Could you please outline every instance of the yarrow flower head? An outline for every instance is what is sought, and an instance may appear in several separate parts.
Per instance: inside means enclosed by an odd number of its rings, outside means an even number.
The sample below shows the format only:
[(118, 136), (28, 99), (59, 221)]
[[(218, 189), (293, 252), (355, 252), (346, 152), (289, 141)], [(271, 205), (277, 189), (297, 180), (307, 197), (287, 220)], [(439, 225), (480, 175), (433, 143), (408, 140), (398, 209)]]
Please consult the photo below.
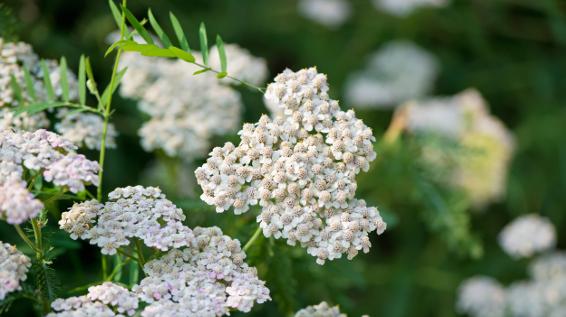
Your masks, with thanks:
[(476, 317), (503, 317), (506, 306), (506, 293), (504, 288), (496, 281), (488, 277), (476, 276), (464, 281), (459, 288), (458, 295), (457, 310), (461, 313)]
[(150, 303), (141, 314), (145, 317), (162, 316), (220, 316), (228, 314), (233, 309), (248, 313), (255, 303), (261, 303), (270, 300), (269, 291), (265, 286), (265, 282), (258, 279), (256, 269), (248, 266), (244, 261), (246, 256), (240, 246), (240, 242), (222, 234), (219, 228), (197, 228), (193, 229), (195, 237), (186, 248), (171, 250), (160, 258), (146, 263), (144, 270), (146, 277), (132, 289), (143, 301)]
[(7, 294), (16, 291), (21, 290), (21, 286), (20, 283), (26, 280), (28, 271), (31, 265), (30, 259), (11, 245), (0, 241), (0, 301), (4, 300)]
[(131, 293), (125, 288), (119, 285), (110, 282), (106, 282), (100, 285), (89, 287), (87, 295), (62, 299), (56, 299), (52, 304), (53, 312), (47, 315), (47, 317), (115, 317), (133, 316), (138, 308), (139, 302), (137, 296)]
[(193, 237), (192, 231), (181, 223), (186, 218), (182, 210), (166, 199), (164, 195), (159, 188), (135, 186), (133, 187), (117, 188), (108, 195), (109, 201), (102, 205), (94, 200), (74, 204), (69, 211), (63, 213), (59, 222), (60, 228), (70, 233), (73, 239), (79, 238), (89, 240), (91, 244), (95, 244), (102, 248), (101, 253), (106, 254), (115, 254), (120, 247), (130, 245), (130, 239), (136, 238), (142, 240), (146, 246), (156, 248), (163, 251), (188, 245)]
[(319, 303), (321, 304), (309, 306), (298, 311), (293, 317), (347, 317), (347, 315), (341, 313), (338, 306), (333, 307), (324, 302)]
[(541, 252), (553, 248), (556, 243), (556, 232), (552, 223), (547, 219), (535, 214), (529, 214), (518, 218), (503, 228), (499, 236), (499, 242), (504, 251), (511, 256), (516, 258), (529, 257), (538, 252)]
[(403, 119), (406, 130), (412, 133), (433, 136), (455, 143), (461, 150), (454, 155), (432, 147), (424, 147), (422, 161), (432, 166), (442, 166), (446, 169), (445, 160), (450, 161), (452, 165), (447, 176), (443, 181), (462, 190), (476, 208), (481, 208), (491, 202), (500, 199), (505, 193), (508, 168), (514, 148), (514, 140), (512, 135), (500, 120), (490, 114), (486, 103), (478, 92), (474, 90), (467, 90), (452, 97), (438, 98), (417, 102), (410, 102), (397, 110), (396, 117)]
[(414, 11), (422, 7), (442, 7), (446, 6), (450, 2), (447, 0), (372, 0), (374, 5), (377, 9), (381, 10), (393, 15), (400, 16), (405, 16), (410, 15)]
[(75, 193), (85, 190), (85, 185), (98, 183), (98, 163), (89, 160), (84, 156), (75, 152), (75, 146), (69, 141), (54, 133), (44, 130), (38, 130), (34, 132), (14, 132), (10, 130), (1, 130), (0, 135), (0, 189), (0, 217), (5, 218), (9, 224), (18, 224), (36, 216), (42, 210), (43, 204), (28, 191), (24, 176), (24, 170), (36, 173), (41, 176), (47, 181)]
[(439, 66), (435, 56), (411, 42), (405, 41), (395, 41), (387, 44), (378, 51), (371, 55), (364, 70), (353, 73), (348, 79), (345, 93), (347, 101), (359, 108), (392, 108), (405, 101), (425, 96), (430, 92), (437, 75)]
[(334, 28), (338, 27), (348, 20), (351, 15), (351, 5), (349, 1), (345, 0), (300, 0), (298, 3), (298, 7), (299, 11), (303, 16), (330, 28)]
[(356, 118), (353, 111), (340, 111), (337, 101), (329, 98), (326, 77), (312, 68), (294, 72), (288, 70), (277, 76), (274, 83), (269, 85), (265, 94), (267, 103), (276, 115), (273, 120), (264, 115), (256, 124), (245, 124), (240, 132), (241, 142), (237, 147), (230, 143), (214, 149), (206, 163), (195, 171), (197, 181), (204, 191), (200, 198), (221, 212), (233, 207), (236, 214), (244, 213), (253, 205), (259, 205), (263, 208), (257, 219), (266, 237), (285, 238), (290, 245), (299, 244), (307, 249), (308, 253), (316, 257), (319, 264), (341, 257), (345, 252), (351, 260), (360, 250), (368, 252), (371, 245), (368, 233), (375, 230), (381, 235), (386, 226), (376, 208), (366, 206), (366, 201), (355, 199), (356, 183), (355, 177), (361, 170), (368, 171), (370, 162), (376, 157), (372, 144), (374, 140), (371, 130)]

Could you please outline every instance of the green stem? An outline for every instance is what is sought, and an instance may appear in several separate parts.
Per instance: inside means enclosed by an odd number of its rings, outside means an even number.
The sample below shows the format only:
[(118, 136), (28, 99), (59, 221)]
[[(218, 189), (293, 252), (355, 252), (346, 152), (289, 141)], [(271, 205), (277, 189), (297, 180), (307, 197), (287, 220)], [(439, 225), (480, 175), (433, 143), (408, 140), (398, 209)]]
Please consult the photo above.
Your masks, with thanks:
[[(110, 81), (108, 102), (104, 105), (103, 118), (103, 129), (101, 138), (101, 142), (99, 158), (99, 181), (97, 191), (97, 199), (100, 203), (102, 200), (102, 190), (105, 158), (106, 154), (106, 142), (109, 122), (111, 111), (111, 106), (114, 87), (116, 84), (117, 71), (122, 50), (118, 49), (115, 59)], [(104, 280), (107, 276), (107, 260), (105, 255), (101, 255), (102, 267), (102, 274)], [(122, 15), (122, 20), (120, 29), (120, 39), (124, 39), (125, 29), (125, 12)], [(126, 7), (126, 0), (122, 0), (123, 7)]]
[(252, 245), (257, 239), (260, 235), (262, 231), (261, 228), (262, 227), (258, 227), (251, 238), (248, 241), (245, 245), (243, 249), (244, 252), (246, 252)]
[(36, 248), (34, 243), (29, 239), (23, 230), (19, 225), (14, 225), (15, 228), (18, 234), (31, 249), (35, 252), (36, 252)]
[(36, 253), (36, 257), (38, 261), (42, 261), (44, 253), (43, 254), (43, 249), (42, 236), (41, 227), (38, 222), (36, 218), (32, 219), (31, 218), (31, 222), (33, 227), (35, 241)]
[(136, 239), (136, 249), (138, 256), (138, 262), (142, 268), (142, 270), (145, 264), (145, 258), (144, 258), (142, 246), (141, 241), (140, 241)]
[(41, 278), (45, 284), (45, 289), (40, 290), (41, 294), (40, 300), (42, 304), (43, 314), (45, 315), (49, 313), (50, 309), (50, 299), (53, 293), (50, 285), (49, 279), (46, 272), (43, 244), (42, 237), (42, 226), (35, 217), (31, 221), (34, 233), (35, 243), (35, 249), (36, 259), (40, 268), (42, 276)]

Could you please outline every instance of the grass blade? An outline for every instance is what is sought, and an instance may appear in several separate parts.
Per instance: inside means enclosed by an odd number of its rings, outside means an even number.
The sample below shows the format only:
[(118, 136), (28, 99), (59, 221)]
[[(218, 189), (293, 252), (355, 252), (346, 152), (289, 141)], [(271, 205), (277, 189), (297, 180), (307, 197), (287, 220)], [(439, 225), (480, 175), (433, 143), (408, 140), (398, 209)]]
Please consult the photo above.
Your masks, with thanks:
[(61, 56), (59, 68), (60, 74), (60, 85), (62, 93), (62, 97), (64, 101), (68, 101), (69, 99), (69, 85), (67, 76), (68, 72), (67, 63), (65, 58)]
[(217, 35), (216, 40), (216, 44), (219, 57), (221, 66), (221, 72), (216, 76), (220, 78), (227, 76), (227, 58), (225, 50), (223, 41), (219, 35)]
[(188, 41), (180, 24), (178, 20), (175, 15), (171, 12), (170, 13), (170, 20), (175, 33), (179, 42), (180, 47), (184, 50), (190, 52), (191, 50)]
[(199, 29), (199, 36), (201, 53), (202, 55), (204, 64), (208, 66), (208, 44), (207, 37), (206, 28), (204, 23), (201, 23)]
[(171, 42), (169, 38), (165, 33), (153, 15), (151, 9), (149, 9), (148, 12), (149, 21), (153, 29), (159, 38), (165, 48), (171, 46)]
[(81, 55), (79, 65), (78, 81), (79, 97), (80, 104), (83, 105), (86, 103), (86, 76), (85, 63), (85, 59), (84, 55)]
[(149, 44), (154, 44), (154, 42), (152, 38), (148, 32), (144, 27), (131, 12), (127, 8), (122, 6), (122, 9), (126, 17), (126, 18), (142, 38)]
[(44, 59), (40, 63), (43, 75), (43, 79), (46, 93), (47, 93), (47, 99), (51, 101), (55, 100), (56, 98), (55, 92), (50, 77), (50, 73), (47, 65)]

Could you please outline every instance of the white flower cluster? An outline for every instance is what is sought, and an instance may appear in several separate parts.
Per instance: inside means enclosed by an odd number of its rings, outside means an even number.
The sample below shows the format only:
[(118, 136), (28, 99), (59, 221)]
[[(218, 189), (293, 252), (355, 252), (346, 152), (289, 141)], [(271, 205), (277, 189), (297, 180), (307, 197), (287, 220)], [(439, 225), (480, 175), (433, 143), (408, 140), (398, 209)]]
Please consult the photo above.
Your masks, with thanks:
[[(31, 71), (38, 63), (38, 57), (33, 51), (30, 45), (22, 42), (13, 43), (11, 42), (7, 42), (2, 38), (0, 38), (0, 107), (7, 106), (17, 103), (14, 93), (12, 89), (11, 80), (12, 75), (19, 83), (24, 83), (24, 66), (28, 68)], [(35, 85), (41, 85), (38, 81)]]
[(21, 286), (20, 283), (26, 280), (28, 271), (31, 265), (30, 259), (10, 244), (4, 243), (0, 241), (0, 302), (5, 298), (7, 294), (16, 291), (21, 290)]
[(459, 288), (458, 295), (457, 310), (461, 313), (476, 317), (500, 317), (504, 316), (506, 301), (506, 293), (504, 287), (492, 278), (480, 276), (476, 276), (468, 279), (463, 282)]
[(192, 230), (181, 223), (186, 218), (182, 210), (166, 199), (164, 195), (159, 188), (135, 186), (133, 187), (117, 188), (108, 195), (109, 201), (102, 205), (94, 200), (74, 204), (69, 211), (63, 213), (59, 222), (60, 228), (70, 233), (72, 238), (89, 239), (91, 244), (99, 245), (103, 254), (115, 254), (120, 247), (129, 245), (132, 238), (139, 238), (149, 247), (153, 247), (163, 251), (188, 245), (193, 236)]
[(142, 313), (143, 317), (163, 316), (220, 316), (228, 314), (233, 309), (248, 313), (255, 303), (262, 303), (270, 300), (269, 291), (265, 286), (265, 282), (258, 279), (256, 269), (247, 265), (244, 261), (246, 256), (241, 249), (239, 241), (224, 235), (218, 227), (206, 228), (197, 227), (193, 230), (195, 236), (190, 245), (183, 249), (173, 249), (158, 259), (149, 262), (144, 266), (145, 278), (133, 288), (133, 292), (139, 295), (140, 299), (151, 304)]
[(473, 316), (503, 317), (507, 316), (530, 317), (562, 317), (566, 309), (566, 253), (558, 252), (537, 258), (530, 266), (531, 279), (514, 283), (504, 289), (499, 283), (488, 277), (473, 277), (463, 283), (459, 293), (457, 307), (460, 312)]
[(347, 317), (347, 315), (341, 313), (338, 306), (333, 307), (324, 302), (319, 303), (321, 304), (309, 306), (298, 311), (293, 317)]
[(344, 112), (339, 110), (338, 101), (328, 98), (326, 76), (311, 68), (295, 72), (288, 70), (277, 76), (274, 83), (269, 85), (265, 95), (268, 105), (279, 115), (273, 120), (263, 115), (257, 124), (245, 124), (240, 132), (241, 142), (237, 147), (230, 143), (213, 149), (207, 162), (195, 171), (197, 181), (204, 191), (200, 198), (221, 212), (233, 207), (236, 214), (244, 213), (253, 205), (259, 205), (263, 208), (257, 219), (266, 237), (285, 238), (290, 245), (299, 244), (307, 249), (308, 253), (316, 257), (319, 264), (341, 257), (346, 252), (350, 260), (361, 250), (368, 253), (371, 244), (367, 233), (376, 230), (379, 235), (384, 231), (386, 226), (376, 208), (366, 206), (366, 201), (355, 199), (356, 183), (355, 176), (362, 170), (367, 171), (370, 163), (376, 156), (371, 143), (375, 140), (371, 130), (356, 118), (353, 111)]
[(50, 123), (45, 113), (41, 112), (33, 114), (23, 113), (16, 115), (16, 114), (11, 107), (0, 107), (0, 130), (5, 130), (12, 129), (17, 130), (34, 131), (38, 129), (48, 127)]
[[(227, 59), (227, 72), (230, 76), (257, 86), (265, 83), (269, 74), (268, 73), (267, 63), (265, 59), (253, 56), (249, 51), (235, 44), (226, 44), (224, 47)], [(221, 65), (217, 47), (215, 46), (210, 49), (209, 56), (209, 62), (211, 67), (217, 70), (221, 69)], [(233, 79), (227, 78), (222, 79), (222, 80), (232, 84), (238, 84)]]
[(84, 190), (86, 185), (91, 184), (98, 185), (98, 162), (90, 161), (83, 155), (74, 152), (75, 146), (69, 141), (54, 133), (44, 130), (38, 130), (34, 132), (14, 132), (10, 130), (0, 130), (0, 189), (0, 217), (5, 218), (9, 224), (18, 224), (36, 216), (42, 209), (44, 205), (28, 191), (24, 176), (24, 170), (33, 171), (43, 176), (45, 180), (58, 186), (63, 187), (74, 193)]
[[(148, 151), (161, 149), (168, 155), (182, 158), (187, 161), (206, 156), (212, 136), (226, 134), (236, 130), (240, 122), (242, 103), (240, 94), (233, 87), (223, 84), (233, 82), (229, 80), (218, 80), (212, 72), (196, 75), (192, 74), (200, 69), (192, 64), (179, 60), (174, 61), (140, 56), (136, 54), (125, 54), (120, 65), (129, 67), (119, 92), (124, 96), (139, 100), (139, 108), (151, 117), (139, 131), (143, 148)], [(265, 80), (267, 69), (263, 61), (251, 56), (244, 50), (236, 46), (226, 45), (228, 60), (228, 69), (240, 75), (249, 82), (258, 83)], [(219, 63), (216, 57), (214, 53), (211, 57), (211, 63)], [(198, 54), (194, 54), (197, 59), (202, 60)]]
[(330, 28), (334, 28), (338, 27), (348, 20), (351, 15), (351, 3), (347, 0), (300, 0), (298, 3), (298, 7), (299, 11), (303, 16), (323, 25)]
[(87, 295), (75, 297), (71, 297), (66, 299), (56, 299), (52, 304), (53, 311), (45, 317), (116, 317), (133, 316), (138, 308), (139, 302), (137, 296), (131, 293), (125, 288), (119, 285), (110, 282), (106, 282), (100, 285), (89, 287)]
[[(41, 112), (33, 114), (24, 113), (16, 115), (12, 110), (18, 103), (12, 90), (11, 77), (15, 78), (20, 87), (27, 87), (23, 68), (28, 68), (38, 100), (46, 100), (47, 94), (43, 79), (43, 72), (40, 65), (40, 59), (33, 51), (30, 45), (22, 42), (13, 43), (4, 41), (0, 37), (0, 130), (10, 129), (30, 131), (49, 127), (50, 123), (45, 113)], [(102, 119), (97, 115), (86, 113), (75, 113), (66, 118), (71, 112), (64, 109), (58, 112), (57, 117), (62, 121), (56, 125), (56, 130), (77, 145), (84, 145), (90, 149), (100, 149), (99, 142), (102, 130)], [(63, 91), (61, 84), (61, 74), (58, 62), (47, 59), (46, 63), (51, 83), (54, 88), (54, 92), (57, 97), (62, 97)], [(68, 71), (66, 75), (69, 88), (69, 100), (78, 100), (78, 85), (76, 77), (72, 72)], [(116, 133), (113, 125), (109, 123), (108, 130), (107, 143), (112, 147)], [(29, 101), (30, 97), (26, 89), (22, 93), (25, 100)]]
[[(78, 146), (83, 146), (89, 149), (95, 149), (100, 150), (101, 146), (101, 141), (103, 133), (103, 120), (99, 115), (91, 113), (78, 113), (71, 111), (68, 109), (63, 109), (57, 112), (57, 117), (61, 120), (55, 124), (55, 130), (64, 137)], [(115, 139), (117, 135), (114, 125), (110, 124), (107, 126), (106, 145), (107, 148), (115, 148), (116, 146)]]
[(408, 16), (414, 11), (422, 7), (443, 7), (449, 4), (449, 0), (372, 0), (374, 5), (377, 9), (381, 10), (393, 15), (398, 16)]
[[(413, 133), (435, 135), (456, 142), (461, 149), (455, 157), (451, 157), (454, 165), (446, 181), (452, 185), (462, 189), (467, 195), (474, 206), (480, 208), (493, 201), (501, 198), (505, 192), (508, 168), (514, 148), (513, 136), (499, 119), (490, 114), (488, 107), (479, 93), (474, 90), (467, 90), (452, 97), (436, 98), (419, 102), (411, 102), (398, 109), (396, 116), (403, 117), (407, 130)], [(434, 148), (426, 148), (422, 150), (426, 154), (423, 158), (426, 162), (437, 165), (442, 163), (434, 161), (438, 158), (445, 158), (447, 154)]]
[(387, 44), (371, 56), (363, 70), (353, 73), (347, 80), (345, 91), (346, 100), (357, 107), (362, 108), (390, 108), (408, 100), (422, 97), (428, 94), (433, 87), (434, 81), (437, 75), (439, 66), (435, 56), (411, 42), (405, 41), (395, 41)]
[[(22, 42), (13, 43), (6, 42), (0, 37), (0, 107), (8, 105), (18, 105), (11, 83), (11, 77), (13, 76), (20, 87), (26, 87), (24, 69), (27, 68), (30, 72), (32, 84), (39, 99), (46, 99), (46, 92), (43, 81), (43, 72), (40, 66), (40, 59), (35, 53), (30, 45)], [(56, 96), (62, 96), (61, 75), (58, 62), (53, 60), (47, 60), (46, 64), (49, 74), (49, 78), (54, 88), (54, 92)], [(77, 80), (73, 73), (67, 71), (67, 80), (69, 87), (69, 98), (74, 99), (78, 98)], [(29, 100), (30, 97), (27, 91), (22, 91), (24, 100)]]
[(518, 218), (503, 228), (499, 236), (499, 242), (504, 251), (511, 256), (515, 258), (529, 257), (539, 252), (554, 248), (556, 241), (556, 231), (553, 225), (548, 219), (535, 214), (528, 214)]

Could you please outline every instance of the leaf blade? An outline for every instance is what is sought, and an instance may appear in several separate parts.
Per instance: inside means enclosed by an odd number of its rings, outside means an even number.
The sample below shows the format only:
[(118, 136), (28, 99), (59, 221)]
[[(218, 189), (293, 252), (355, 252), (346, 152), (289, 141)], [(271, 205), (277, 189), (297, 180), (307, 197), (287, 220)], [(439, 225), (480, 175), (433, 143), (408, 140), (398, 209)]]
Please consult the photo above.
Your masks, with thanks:
[(138, 20), (133, 14), (133, 13), (126, 8), (127, 7), (122, 6), (122, 9), (126, 17), (126, 18), (142, 38), (149, 44), (154, 44), (154, 42), (151, 36), (145, 28)]
[(227, 74), (227, 58), (224, 46), (224, 43), (220, 35), (217, 35), (216, 40), (216, 44), (219, 57), (221, 66), (221, 73), (217, 75), (224, 74), (224, 78)]
[(69, 85), (67, 75), (68, 70), (67, 65), (67, 63), (65, 57), (61, 57), (60, 62), (59, 68), (60, 76), (60, 85), (62, 93), (62, 97), (64, 101), (69, 101)]
[(32, 100), (36, 100), (37, 96), (35, 88), (31, 74), (27, 66), (24, 66), (24, 77), (26, 85), (27, 92), (28, 92)]
[(200, 47), (203, 60), (204, 64), (208, 66), (208, 42), (205, 24), (202, 22), (200, 25), (199, 29), (199, 33)]
[(165, 33), (155, 18), (150, 8), (148, 11), (148, 16), (150, 24), (162, 43), (164, 47), (168, 47), (171, 46), (171, 42), (169, 38)]
[(169, 14), (171, 23), (179, 43), (180, 47), (185, 51), (191, 52), (191, 50), (188, 41), (182, 28), (178, 20), (175, 15), (171, 12)]
[(56, 99), (55, 94), (54, 88), (51, 81), (50, 76), (49, 70), (45, 61), (45, 60), (40, 61), (40, 65), (43, 75), (43, 79), (45, 88), (47, 95), (47, 100), (52, 101)]
[(80, 104), (84, 105), (86, 102), (86, 74), (85, 63), (85, 59), (84, 55), (81, 55), (79, 63), (78, 83), (79, 95), (79, 100)]

